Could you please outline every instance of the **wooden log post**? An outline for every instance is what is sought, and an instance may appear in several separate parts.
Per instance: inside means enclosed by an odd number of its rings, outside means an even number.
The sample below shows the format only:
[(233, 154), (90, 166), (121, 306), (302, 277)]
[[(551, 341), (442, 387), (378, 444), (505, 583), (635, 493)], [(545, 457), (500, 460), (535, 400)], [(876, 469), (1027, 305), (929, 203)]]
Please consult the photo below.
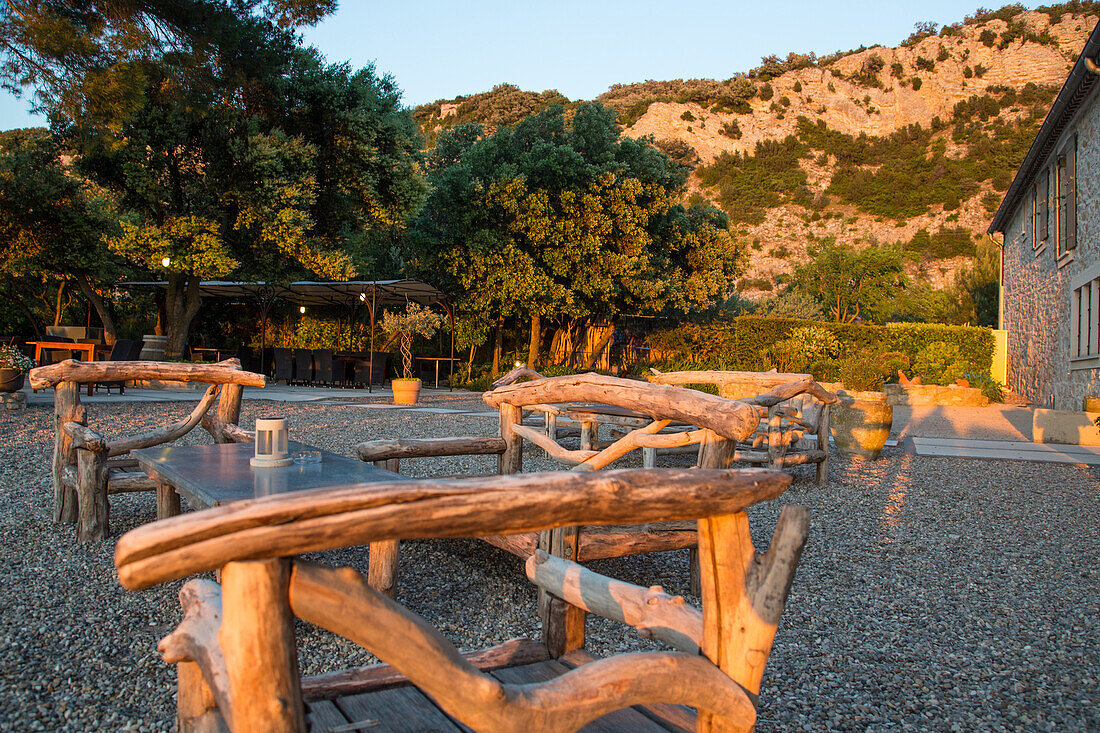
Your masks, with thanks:
[(827, 482), (828, 478), (831, 405), (825, 404), (820, 407), (816, 440), (816, 448), (823, 453), (823, 458), (816, 464), (816, 486), (824, 486)]
[[(400, 559), (400, 540), (383, 540), (369, 543), (368, 568), (368, 581), (371, 586), (389, 598), (394, 598), (398, 579)], [(396, 473), (400, 471), (400, 459), (393, 458), (389, 459), (374, 461), (374, 466)]]
[(181, 514), (181, 507), (180, 496), (170, 484), (158, 481), (156, 492), (156, 516), (158, 520), (164, 519)]
[(76, 473), (79, 516), (77, 526), (77, 538), (79, 542), (84, 543), (104, 540), (109, 534), (108, 471), (106, 450), (96, 451), (80, 448), (76, 452)]
[(779, 471), (782, 467), (782, 457), (785, 452), (784, 437), (782, 433), (782, 417), (777, 404), (768, 407), (768, 457), (767, 468)]
[[(737, 442), (723, 438), (712, 431), (707, 430), (700, 445), (697, 466), (701, 468), (720, 468), (725, 469), (731, 466)], [(698, 547), (689, 551), (689, 589), (691, 594), (701, 597), (703, 592), (700, 570), (700, 557)]]
[(218, 711), (216, 701), (211, 689), (204, 679), (202, 671), (197, 663), (189, 661), (182, 661), (177, 664), (177, 730), (181, 733), (204, 733), (208, 731), (229, 731)]
[(498, 473), (502, 475), (521, 473), (522, 468), (522, 438), (513, 430), (513, 426), (521, 425), (522, 419), (522, 412), (519, 406), (503, 403), (499, 405), (500, 421), (500, 436), (505, 442), (505, 449), (498, 459)]
[(237, 384), (223, 384), (220, 389), (220, 396), (216, 410), (217, 428), (213, 437), (216, 443), (226, 443), (235, 442), (226, 434), (225, 427), (229, 425), (235, 425), (239, 423), (243, 391), (243, 385)]
[[(783, 508), (768, 552), (762, 555), (756, 552), (752, 542), (747, 514), (743, 511), (701, 519), (698, 523), (703, 605), (703, 653), (753, 697), (758, 696), (762, 677), (777, 627), (806, 538), (809, 524), (808, 512), (804, 507), (788, 505)], [(696, 731), (752, 731), (734, 721), (726, 720), (708, 711), (700, 710)]]
[(233, 709), (233, 728), (236, 733), (265, 733), (269, 731), (302, 731), (306, 730), (294, 634), (294, 622), (289, 603), (290, 560), (283, 558), (272, 559), (231, 562), (222, 567), (222, 622), (219, 640), (224, 655)]
[(54, 499), (54, 521), (69, 524), (77, 522), (78, 516), (78, 500), (76, 488), (68, 485), (64, 480), (64, 472), (67, 467), (76, 466), (76, 453), (72, 439), (64, 429), (65, 423), (72, 421), (83, 425), (87, 423), (86, 408), (80, 403), (79, 384), (71, 381), (61, 381), (54, 388), (55, 396), (55, 439), (53, 455)]
[[(538, 596), (538, 606), (542, 628), (542, 640), (552, 658), (557, 658), (574, 649), (583, 649), (585, 641), (585, 629), (586, 611), (582, 608), (575, 606), (552, 594), (540, 586)], [(579, 529), (575, 527), (565, 527), (539, 532), (539, 549), (551, 556), (576, 561), (579, 544)]]

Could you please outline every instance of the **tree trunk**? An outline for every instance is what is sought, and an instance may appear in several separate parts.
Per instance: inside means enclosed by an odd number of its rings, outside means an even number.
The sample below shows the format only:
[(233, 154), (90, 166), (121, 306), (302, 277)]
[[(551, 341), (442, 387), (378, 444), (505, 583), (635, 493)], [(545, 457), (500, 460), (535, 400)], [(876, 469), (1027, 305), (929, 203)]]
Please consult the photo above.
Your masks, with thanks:
[(53, 326), (60, 326), (63, 318), (63, 314), (69, 302), (67, 301), (63, 303), (63, 299), (67, 283), (67, 280), (61, 280), (56, 294), (54, 310)]
[(467, 367), (466, 381), (469, 382), (472, 378), (472, 363), (475, 357), (475, 350), (476, 346), (472, 343), (469, 350), (469, 355)]
[(112, 345), (116, 340), (116, 331), (112, 316), (104, 301), (94, 289), (87, 275), (83, 273), (79, 273), (74, 276), (83, 295), (95, 309), (102, 323), (107, 345)]
[(600, 355), (610, 342), (616, 329), (613, 322), (607, 332), (597, 343), (590, 354), (587, 355), (583, 368), (588, 369), (594, 368), (596, 362)]
[(536, 369), (538, 361), (541, 342), (541, 317), (539, 313), (532, 311), (530, 317), (530, 337), (527, 367), (531, 369)]
[(199, 279), (182, 274), (173, 274), (169, 279), (165, 303), (167, 313), (166, 358), (175, 359), (181, 358), (186, 347), (190, 327), (201, 303), (199, 291)]
[(497, 326), (494, 338), (494, 344), (492, 364), (491, 377), (494, 378), (500, 374), (500, 364), (503, 342), (503, 321), (499, 321)]
[(573, 348), (565, 364), (571, 368), (577, 363), (586, 342), (586, 334), (588, 326), (588, 321), (574, 323), (570, 328)]
[(157, 319), (154, 328), (154, 334), (158, 336), (166, 336), (167, 324), (168, 319), (164, 293), (158, 289), (154, 292), (154, 297), (157, 313)]

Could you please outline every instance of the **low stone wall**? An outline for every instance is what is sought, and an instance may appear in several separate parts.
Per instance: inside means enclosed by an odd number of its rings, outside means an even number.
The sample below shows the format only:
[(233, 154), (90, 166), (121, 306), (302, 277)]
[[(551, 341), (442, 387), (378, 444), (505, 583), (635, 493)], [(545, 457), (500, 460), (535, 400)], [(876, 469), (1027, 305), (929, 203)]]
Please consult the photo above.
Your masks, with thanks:
[(1090, 446), (1100, 446), (1100, 429), (1094, 424), (1100, 413), (1090, 412), (1064, 411), (1047, 409), (1035, 409), (1033, 419), (1033, 442)]
[(897, 406), (987, 406), (990, 401), (979, 389), (957, 386), (886, 384), (883, 389), (890, 404)]

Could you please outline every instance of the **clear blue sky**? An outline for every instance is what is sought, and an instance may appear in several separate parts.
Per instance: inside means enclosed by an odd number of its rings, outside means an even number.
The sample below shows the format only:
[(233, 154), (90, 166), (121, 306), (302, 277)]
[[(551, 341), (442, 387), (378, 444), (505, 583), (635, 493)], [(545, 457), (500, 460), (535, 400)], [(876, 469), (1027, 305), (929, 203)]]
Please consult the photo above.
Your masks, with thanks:
[[(865, 2), (698, 0), (694, 2), (595, 0), (449, 2), (445, 0), (422, 0), (413, 3), (342, 0), (338, 11), (319, 26), (305, 31), (305, 43), (318, 47), (331, 62), (350, 61), (356, 68), (374, 61), (379, 72), (394, 74), (409, 106), (486, 90), (505, 81), (529, 90), (556, 89), (571, 99), (591, 99), (615, 83), (682, 78), (724, 79), (757, 65), (762, 55), (815, 52), (820, 55), (867, 45), (895, 45), (908, 36), (917, 21), (958, 22), (982, 4), (982, 0), (927, 0), (921, 3), (892, 0)], [(27, 114), (28, 102), (0, 90), (0, 130), (46, 123)]]

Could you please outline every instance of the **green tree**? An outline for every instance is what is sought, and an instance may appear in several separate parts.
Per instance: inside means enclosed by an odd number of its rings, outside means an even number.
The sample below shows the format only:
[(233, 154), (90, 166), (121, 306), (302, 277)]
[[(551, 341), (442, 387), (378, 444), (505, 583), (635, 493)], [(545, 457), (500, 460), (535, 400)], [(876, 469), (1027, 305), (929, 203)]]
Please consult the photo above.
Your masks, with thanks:
[(895, 299), (908, 284), (904, 269), (904, 257), (900, 248), (872, 245), (859, 250), (837, 243), (833, 237), (808, 247), (808, 261), (796, 266), (791, 281), (791, 286), (804, 292), (824, 305), (833, 320), (839, 322), (851, 322), (859, 319), (874, 320), (890, 314), (895, 308)]
[(551, 107), (516, 124), (483, 136), (479, 125), (464, 125), (442, 135), (427, 164), (432, 190), (415, 226), (420, 271), (445, 275), (451, 288), (461, 293), (458, 307), (464, 317), (494, 323), (499, 331), (506, 318), (525, 317), (530, 321), (529, 365), (537, 363), (543, 319), (548, 317), (613, 319), (622, 311), (649, 312), (705, 306), (726, 295), (740, 267), (740, 248), (729, 233), (724, 215), (716, 210), (681, 206), (686, 173), (647, 141), (620, 137), (613, 110), (592, 103), (578, 108), (569, 122), (560, 106)]
[[(416, 172), (420, 137), (392, 79), (377, 77), (370, 68), (352, 72), (346, 65), (326, 66), (312, 49), (288, 50), (281, 64), (255, 78), (225, 73), (216, 61), (197, 64), (175, 58), (140, 63), (146, 84), (135, 109), (87, 109), (64, 129), (79, 153), (80, 172), (116, 193), (125, 218), (121, 233), (110, 241), (113, 250), (144, 270), (167, 276), (163, 329), (169, 355), (181, 354), (199, 305), (199, 280), (234, 275), (271, 281), (307, 277), (345, 280), (376, 269), (421, 196), (422, 185)], [(254, 39), (258, 45), (278, 46), (266, 30)]]
[(18, 308), (42, 337), (42, 318), (32, 305), (49, 293), (53, 325), (59, 325), (64, 311), (67, 284), (75, 284), (100, 315), (108, 340), (114, 342), (115, 330), (112, 315), (99, 291), (119, 274), (118, 261), (107, 252), (104, 236), (118, 226), (111, 202), (101, 191), (73, 174), (62, 162), (62, 152), (57, 141), (43, 129), (6, 133), (0, 141), (0, 272), (4, 277), (3, 295)]
[(225, 68), (262, 69), (280, 49), (250, 43), (255, 33), (264, 28), (280, 27), (280, 44), (287, 49), (294, 43), (290, 28), (315, 23), (336, 9), (336, 0), (143, 0), (139, 2), (117, 2), (113, 0), (9, 0), (0, 7), (0, 77), (5, 87), (16, 92), (31, 86), (40, 108), (74, 115), (89, 106), (130, 108), (141, 95), (145, 84), (138, 61), (158, 58), (167, 53), (196, 59), (217, 57)]

